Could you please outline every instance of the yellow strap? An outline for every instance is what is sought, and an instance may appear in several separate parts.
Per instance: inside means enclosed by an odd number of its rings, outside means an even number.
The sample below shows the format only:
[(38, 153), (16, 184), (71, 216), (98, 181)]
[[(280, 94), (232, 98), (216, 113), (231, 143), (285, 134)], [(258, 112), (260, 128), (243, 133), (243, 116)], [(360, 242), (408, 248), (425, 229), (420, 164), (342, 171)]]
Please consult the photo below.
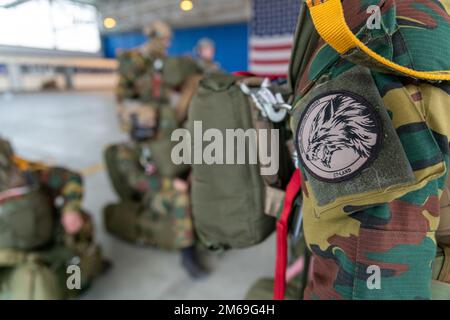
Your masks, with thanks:
[(354, 48), (358, 48), (369, 56), (385, 66), (402, 74), (419, 79), (442, 81), (450, 80), (450, 70), (440, 71), (419, 71), (408, 68), (395, 63), (387, 59), (373, 51), (357, 38), (350, 29), (346, 22), (342, 5), (341, 0), (306, 0), (307, 4), (309, 8), (312, 19), (317, 31), (323, 39), (339, 53), (343, 54)]
[(33, 170), (43, 170), (47, 168), (47, 166), (41, 163), (37, 162), (31, 162), (19, 157), (15, 155), (13, 155), (12, 158), (12, 160), (17, 167), (22, 171)]

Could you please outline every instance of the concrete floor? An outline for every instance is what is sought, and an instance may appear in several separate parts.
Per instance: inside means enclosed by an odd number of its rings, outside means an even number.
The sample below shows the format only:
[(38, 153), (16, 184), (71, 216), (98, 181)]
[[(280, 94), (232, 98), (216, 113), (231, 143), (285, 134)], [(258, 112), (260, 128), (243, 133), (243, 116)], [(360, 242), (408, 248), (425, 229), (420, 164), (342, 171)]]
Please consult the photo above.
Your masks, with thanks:
[(209, 278), (199, 281), (192, 281), (179, 265), (179, 256), (175, 253), (170, 253), (148, 248), (138, 248), (124, 243), (106, 234), (101, 223), (101, 210), (105, 204), (116, 201), (116, 197), (110, 185), (102, 165), (102, 151), (108, 144), (125, 141), (127, 137), (120, 132), (115, 114), (113, 95), (109, 92), (72, 92), (68, 93), (39, 93), (0, 97), (0, 134), (11, 140), (18, 154), (29, 159), (66, 166), (85, 172), (85, 194), (84, 205), (93, 215), (96, 221), (97, 239), (102, 245), (105, 255), (111, 259), (114, 265), (112, 270), (96, 281), (91, 289), (81, 299), (242, 299), (252, 283), (261, 277), (273, 275), (275, 251), (275, 237), (271, 238), (261, 245), (248, 249), (230, 251), (215, 259), (216, 269)]

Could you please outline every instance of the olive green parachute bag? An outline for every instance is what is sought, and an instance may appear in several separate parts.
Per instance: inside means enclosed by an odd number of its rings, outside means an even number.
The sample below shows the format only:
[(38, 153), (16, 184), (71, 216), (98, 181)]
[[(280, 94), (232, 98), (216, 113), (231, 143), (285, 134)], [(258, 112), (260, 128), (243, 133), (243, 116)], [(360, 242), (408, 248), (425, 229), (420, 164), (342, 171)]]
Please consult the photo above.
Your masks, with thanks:
[[(143, 166), (142, 162), (150, 161), (154, 163), (158, 171), (158, 176), (169, 178), (173, 178), (185, 174), (189, 169), (189, 165), (177, 165), (172, 162), (171, 155), (172, 148), (175, 146), (175, 143), (166, 138), (160, 138), (162, 139), (153, 140), (147, 143), (148, 155), (140, 154), (141, 147), (139, 148), (135, 145), (130, 144), (129, 147), (130, 152), (134, 153), (134, 157), (136, 160), (136, 166)], [(129, 201), (140, 201), (142, 197), (139, 192), (126, 183), (127, 179), (126, 178), (127, 173), (120, 170), (118, 163), (120, 160), (118, 157), (118, 148), (125, 147), (122, 145), (111, 145), (104, 151), (104, 158), (111, 183), (115, 191), (122, 200)]]
[[(293, 170), (293, 165), (285, 144), (286, 134), (282, 117), (278, 119), (280, 123), (275, 124), (262, 117), (252, 99), (247, 91), (261, 88), (262, 78), (246, 78), (228, 75), (210, 75), (202, 80), (189, 108), (188, 123), (193, 143), (201, 125), (202, 132), (211, 129), (222, 134), (225, 144), (231, 143), (226, 138), (228, 130), (267, 129), (279, 129), (279, 141), (270, 141), (266, 144), (272, 147), (274, 142), (280, 146), (279, 153), (275, 157), (279, 164), (279, 171), (262, 177), (261, 172), (261, 162), (259, 158), (257, 163), (249, 164), (251, 143), (247, 139), (245, 164), (211, 164), (194, 162), (192, 169), (192, 209), (197, 236), (210, 250), (220, 250), (234, 248), (243, 248), (258, 244), (264, 240), (275, 230), (275, 219), (269, 215), (276, 216), (281, 210), (283, 198), (283, 190)], [(240, 156), (237, 152), (237, 143), (234, 143), (232, 157)], [(194, 155), (198, 154), (197, 145), (192, 144)], [(287, 110), (276, 110), (276, 115), (281, 115)], [(261, 145), (259, 140), (256, 145)], [(223, 156), (227, 153), (224, 149)], [(270, 137), (270, 132), (266, 135)]]
[[(105, 225), (108, 232), (125, 241), (142, 246), (150, 246), (165, 250), (178, 250), (190, 246), (193, 241), (193, 235), (182, 232), (191, 221), (191, 217), (182, 218), (177, 215), (176, 202), (171, 205), (161, 205), (160, 201), (162, 197), (174, 198), (173, 195), (161, 192), (152, 196), (147, 196), (141, 202), (123, 201), (117, 204), (112, 204), (107, 206), (104, 211), (105, 221)], [(184, 226), (180, 229), (180, 225)]]
[[(31, 250), (45, 245), (51, 240), (54, 231), (53, 216), (49, 198), (39, 190), (35, 190), (27, 187), (23, 187), (1, 192), (0, 197), (0, 249)], [(16, 193), (21, 195), (11, 197), (5, 196), (6, 193)], [(1, 198), (9, 197), (4, 202)], [(5, 197), (1, 196), (2, 193)]]
[(117, 155), (118, 145), (111, 145), (105, 150), (104, 154), (104, 158), (108, 173), (109, 178), (112, 185), (117, 194), (120, 198), (124, 200), (129, 199), (134, 199), (139, 198), (139, 194), (128, 185), (124, 183), (125, 179), (124, 173), (120, 171), (117, 165)]

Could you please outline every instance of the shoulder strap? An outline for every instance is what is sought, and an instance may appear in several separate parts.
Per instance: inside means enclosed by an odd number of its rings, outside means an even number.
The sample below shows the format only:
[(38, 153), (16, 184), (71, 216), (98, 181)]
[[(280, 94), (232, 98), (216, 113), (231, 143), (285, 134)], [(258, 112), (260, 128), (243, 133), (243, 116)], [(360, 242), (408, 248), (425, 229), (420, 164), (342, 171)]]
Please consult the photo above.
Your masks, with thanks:
[(294, 173), (286, 189), (286, 195), (282, 212), (280, 218), (277, 223), (277, 251), (275, 271), (274, 296), (274, 300), (285, 300), (286, 284), (287, 253), (287, 246), (288, 224), (289, 216), (292, 211), (292, 207), (295, 199), (300, 190), (302, 178), (300, 170), (298, 168)]
[(355, 36), (349, 27), (345, 19), (344, 12), (341, 0), (306, 0), (307, 4), (309, 8), (312, 19), (317, 31), (324, 40), (339, 53), (343, 54), (352, 49), (359, 49), (377, 62), (392, 70), (407, 76), (419, 79), (439, 81), (446, 81), (450, 80), (450, 70), (436, 71), (419, 71), (402, 66), (381, 56), (369, 48)]

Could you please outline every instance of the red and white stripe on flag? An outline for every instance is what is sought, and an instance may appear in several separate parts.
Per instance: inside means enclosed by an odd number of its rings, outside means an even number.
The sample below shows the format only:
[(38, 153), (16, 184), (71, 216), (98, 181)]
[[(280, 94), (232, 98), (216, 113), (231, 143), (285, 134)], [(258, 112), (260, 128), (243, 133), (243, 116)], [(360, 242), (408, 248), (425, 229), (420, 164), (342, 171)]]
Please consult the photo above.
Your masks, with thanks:
[(289, 63), (293, 45), (293, 34), (288, 35), (270, 36), (251, 36), (250, 42), (249, 65), (249, 71), (259, 76), (280, 77), (286, 77), (288, 72)]

